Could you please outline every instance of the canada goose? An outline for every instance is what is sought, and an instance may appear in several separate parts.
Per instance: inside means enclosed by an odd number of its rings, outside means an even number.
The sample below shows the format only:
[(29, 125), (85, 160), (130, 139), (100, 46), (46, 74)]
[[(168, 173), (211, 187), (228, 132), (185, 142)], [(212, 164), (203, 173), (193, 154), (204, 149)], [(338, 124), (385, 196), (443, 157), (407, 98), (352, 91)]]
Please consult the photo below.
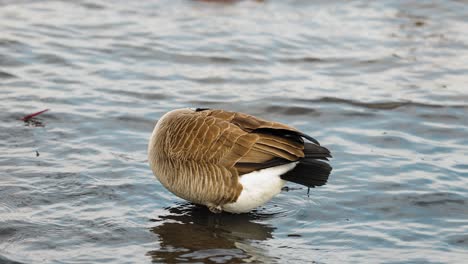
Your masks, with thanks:
[[(157, 179), (169, 190), (176, 195), (191, 202), (207, 206), (213, 212), (221, 212), (242, 213), (247, 212), (265, 203), (280, 192), (286, 180), (310, 187), (320, 186), (326, 183), (332, 168), (324, 161), (331, 157), (329, 150), (323, 147), (313, 138), (287, 125), (262, 119), (242, 113), (202, 108), (192, 109), (186, 108), (171, 111), (162, 116), (155, 126), (149, 142), (148, 151), (150, 166)], [(308, 139), (311, 143), (304, 143), (304, 139)]]

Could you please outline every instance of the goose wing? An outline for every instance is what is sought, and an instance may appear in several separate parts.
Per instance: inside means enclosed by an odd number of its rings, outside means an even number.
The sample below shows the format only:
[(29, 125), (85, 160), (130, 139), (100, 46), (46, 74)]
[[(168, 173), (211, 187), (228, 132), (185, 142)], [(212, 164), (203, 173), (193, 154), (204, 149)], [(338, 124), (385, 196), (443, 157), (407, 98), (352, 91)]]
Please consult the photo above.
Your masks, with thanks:
[[(233, 168), (238, 169), (240, 174), (246, 173), (255, 169), (259, 166), (272, 166), (298, 160), (304, 156), (304, 143), (301, 132), (296, 129), (280, 123), (268, 121), (246, 114), (221, 110), (205, 110), (201, 111), (179, 111), (169, 118), (164, 120), (165, 124), (161, 124), (161, 133), (164, 137), (162, 145), (163, 153), (173, 160), (187, 160), (219, 165), (229, 169)], [(248, 166), (251, 169), (245, 170)]]
[[(227, 166), (232, 166), (237, 169), (240, 175), (256, 170), (280, 165), (304, 158), (307, 153), (325, 159), (330, 154), (328, 150), (320, 146), (316, 140), (306, 135), (294, 128), (281, 123), (266, 120), (242, 113), (219, 110), (205, 110), (197, 113), (207, 118), (214, 117), (218, 122), (228, 124), (228, 130), (241, 134), (237, 139), (229, 144), (232, 148), (231, 155), (226, 155), (223, 160)], [(314, 143), (304, 143), (303, 137), (308, 139)]]

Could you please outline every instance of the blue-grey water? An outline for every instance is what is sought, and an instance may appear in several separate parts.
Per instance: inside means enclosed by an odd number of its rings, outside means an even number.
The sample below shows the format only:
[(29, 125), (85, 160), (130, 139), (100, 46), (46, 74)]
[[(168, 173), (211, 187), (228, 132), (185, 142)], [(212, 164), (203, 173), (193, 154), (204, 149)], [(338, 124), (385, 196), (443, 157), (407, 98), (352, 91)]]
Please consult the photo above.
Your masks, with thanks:
[[(0, 263), (240, 263), (467, 263), (468, 250), (468, 2), (460, 0), (410, 1), (338, 1), (278, 0), (225, 2), (177, 0), (125, 1), (66, 1), (0, 0)], [(187, 203), (166, 191), (155, 179), (147, 163), (147, 142), (156, 121), (164, 112), (180, 107), (211, 107), (245, 112), (292, 125), (315, 137), (333, 152), (333, 172), (327, 185), (310, 191), (294, 184), (266, 205), (251, 213), (242, 215), (216, 214)], [(27, 122), (20, 121), (23, 116), (45, 109), (49, 111)]]

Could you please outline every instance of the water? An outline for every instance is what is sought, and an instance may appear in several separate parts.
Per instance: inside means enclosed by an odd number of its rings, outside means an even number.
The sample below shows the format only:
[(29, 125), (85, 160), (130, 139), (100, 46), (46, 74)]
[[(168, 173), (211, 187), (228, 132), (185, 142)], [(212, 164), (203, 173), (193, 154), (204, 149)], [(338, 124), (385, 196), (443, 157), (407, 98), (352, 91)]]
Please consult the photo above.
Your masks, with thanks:
[[(243, 1), (225, 3), (181, 0), (172, 1), (17, 1), (1, 0), (0, 8), (0, 263), (168, 263), (183, 262), (228, 263), (462, 263), (468, 259), (468, 58), (468, 9), (466, 1), (314, 1), (299, 0)], [(182, 107), (212, 107), (245, 112), (292, 125), (314, 136), (332, 150), (334, 170), (328, 185), (312, 190), (309, 198), (305, 188), (295, 185), (255, 212), (243, 215), (213, 215), (205, 209), (188, 204), (166, 191), (154, 178), (147, 164), (147, 142), (155, 122), (166, 111)], [(28, 122), (19, 121), (22, 116), (47, 108), (51, 110)]]

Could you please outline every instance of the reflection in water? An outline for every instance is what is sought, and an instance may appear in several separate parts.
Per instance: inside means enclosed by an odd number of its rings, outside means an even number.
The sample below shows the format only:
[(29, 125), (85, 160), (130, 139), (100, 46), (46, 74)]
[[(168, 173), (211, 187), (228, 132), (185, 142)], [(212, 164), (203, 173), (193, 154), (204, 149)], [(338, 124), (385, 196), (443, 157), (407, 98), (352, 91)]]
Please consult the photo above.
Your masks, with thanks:
[(35, 119), (28, 119), (30, 120), (25, 120), (24, 122), (26, 126), (35, 127), (45, 127), (44, 123), (39, 120)]
[(255, 220), (265, 219), (272, 215), (260, 215), (255, 213), (235, 215), (226, 213), (216, 214), (211, 213), (204, 207), (193, 205), (188, 203), (169, 208), (169, 215), (160, 216), (152, 221), (162, 223), (150, 229), (152, 232), (158, 235), (160, 242), (160, 248), (146, 253), (156, 262), (164, 261), (169, 263), (198, 261), (222, 263), (236, 263), (240, 262), (265, 261), (270, 262), (273, 260), (266, 256), (260, 249), (251, 245), (250, 241), (260, 241), (272, 238), (272, 233), (274, 228), (264, 224), (256, 223)]

